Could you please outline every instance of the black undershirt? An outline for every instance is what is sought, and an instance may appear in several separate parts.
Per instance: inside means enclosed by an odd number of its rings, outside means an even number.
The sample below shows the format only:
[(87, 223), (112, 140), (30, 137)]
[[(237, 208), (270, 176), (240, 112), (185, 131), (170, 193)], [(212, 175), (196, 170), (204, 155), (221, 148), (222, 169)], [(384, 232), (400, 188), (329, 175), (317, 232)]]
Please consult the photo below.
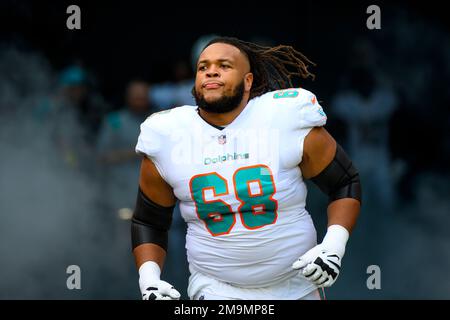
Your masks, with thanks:
[(209, 122), (201, 116), (200, 111), (199, 113), (199, 109), (198, 106), (196, 110), (200, 117), (207, 123), (215, 128), (219, 130), (222, 130), (226, 127), (220, 126), (218, 126)]

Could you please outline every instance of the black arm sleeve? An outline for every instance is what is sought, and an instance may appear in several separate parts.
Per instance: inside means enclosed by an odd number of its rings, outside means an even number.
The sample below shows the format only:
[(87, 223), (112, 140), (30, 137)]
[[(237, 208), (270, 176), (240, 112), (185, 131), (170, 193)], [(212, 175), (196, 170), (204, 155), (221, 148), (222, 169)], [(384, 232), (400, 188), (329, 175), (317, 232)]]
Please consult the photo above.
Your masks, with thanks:
[(171, 225), (174, 206), (168, 207), (164, 207), (157, 204), (152, 201), (144, 194), (140, 188), (139, 188), (136, 205), (131, 224), (132, 248), (133, 249), (142, 244), (147, 243), (153, 243), (158, 245), (167, 251), (168, 241), (168, 231)]
[(331, 202), (343, 198), (353, 198), (361, 202), (362, 194), (359, 173), (352, 163), (348, 156), (339, 144), (337, 144), (335, 156), (329, 165), (319, 174), (311, 179), (320, 189), (323, 192), (329, 196), (329, 202)]

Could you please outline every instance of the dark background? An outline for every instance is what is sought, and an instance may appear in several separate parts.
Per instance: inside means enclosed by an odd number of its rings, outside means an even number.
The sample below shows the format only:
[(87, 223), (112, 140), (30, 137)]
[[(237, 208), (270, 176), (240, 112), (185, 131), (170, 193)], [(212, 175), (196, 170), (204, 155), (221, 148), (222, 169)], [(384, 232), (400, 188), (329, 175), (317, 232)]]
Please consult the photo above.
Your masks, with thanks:
[[(348, 129), (345, 121), (333, 112), (333, 98), (342, 90), (358, 86), (358, 66), (364, 63), (356, 44), (370, 42), (371, 72), (384, 74), (383, 84), (396, 93), (397, 107), (385, 121), (388, 129), (389, 175), (393, 187), (395, 204), (386, 210), (382, 202), (369, 199), (364, 205), (359, 224), (349, 243), (340, 280), (329, 291), (328, 297), (338, 299), (415, 299), (419, 298), (446, 299), (450, 298), (450, 280), (447, 273), (450, 267), (450, 237), (448, 233), (450, 207), (448, 165), (450, 150), (448, 130), (449, 123), (450, 37), (446, 10), (436, 1), (338, 1), (294, 1), (269, 4), (258, 2), (175, 3), (148, 1), (105, 2), (97, 1), (7, 1), (0, 2), (0, 54), (0, 68), (2, 95), (0, 107), (1, 130), (0, 203), (1, 233), (0, 262), (5, 271), (0, 282), (0, 299), (132, 299), (139, 298), (137, 280), (128, 246), (128, 223), (105, 213), (101, 203), (101, 189), (90, 171), (67, 170), (53, 157), (51, 145), (37, 144), (35, 128), (26, 121), (35, 99), (55, 92), (58, 74), (72, 63), (82, 66), (89, 72), (91, 89), (104, 99), (108, 106), (98, 117), (123, 108), (125, 87), (130, 80), (138, 78), (153, 84), (185, 80), (193, 76), (192, 70), (177, 78), (175, 66), (181, 63), (190, 67), (192, 45), (201, 35), (212, 34), (235, 36), (248, 41), (264, 41), (272, 45), (283, 44), (291, 45), (318, 64), (311, 71), (317, 75), (315, 80), (298, 83), (316, 94), (329, 117), (327, 128), (342, 145), (347, 146)], [(177, 250), (169, 258), (165, 277), (183, 291), (187, 281), (186, 263), (182, 259), (183, 244), (176, 243)], [(309, 206), (321, 237), (325, 230), (326, 199), (311, 186)], [(67, 290), (65, 268), (71, 264), (80, 265), (83, 274), (81, 290)], [(66, 29), (67, 5), (76, 4), (81, 7), (81, 30)], [(380, 290), (368, 290), (366, 284), (368, 265), (380, 265), (382, 286)], [(381, 9), (381, 30), (368, 30), (366, 7), (376, 3)], [(32, 198), (36, 189), (46, 190), (45, 195)], [(175, 231), (182, 235), (183, 227), (179, 226)], [(59, 199), (58, 206), (54, 206), (55, 197)]]

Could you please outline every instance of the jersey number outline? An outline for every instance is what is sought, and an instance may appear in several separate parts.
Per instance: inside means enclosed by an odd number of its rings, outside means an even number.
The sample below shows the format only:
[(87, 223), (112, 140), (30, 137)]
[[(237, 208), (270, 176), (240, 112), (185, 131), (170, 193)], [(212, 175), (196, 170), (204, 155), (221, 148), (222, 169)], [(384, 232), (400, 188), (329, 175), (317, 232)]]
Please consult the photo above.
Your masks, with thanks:
[[(235, 197), (241, 203), (237, 209), (243, 226), (248, 229), (258, 229), (276, 222), (278, 215), (277, 211), (278, 207), (278, 202), (272, 197), (276, 193), (276, 189), (272, 173), (269, 167), (265, 165), (261, 164), (238, 168), (233, 174), (234, 190)], [(206, 190), (211, 190), (214, 197), (228, 195), (229, 193), (228, 183), (226, 179), (216, 172), (194, 175), (189, 182), (191, 196), (194, 201), (198, 218), (204, 222), (206, 228), (212, 236), (217, 236), (227, 234), (231, 231), (236, 221), (236, 214), (228, 203), (220, 199), (212, 200), (206, 200), (205, 193)], [(259, 186), (259, 193), (252, 193), (250, 183), (257, 183)]]

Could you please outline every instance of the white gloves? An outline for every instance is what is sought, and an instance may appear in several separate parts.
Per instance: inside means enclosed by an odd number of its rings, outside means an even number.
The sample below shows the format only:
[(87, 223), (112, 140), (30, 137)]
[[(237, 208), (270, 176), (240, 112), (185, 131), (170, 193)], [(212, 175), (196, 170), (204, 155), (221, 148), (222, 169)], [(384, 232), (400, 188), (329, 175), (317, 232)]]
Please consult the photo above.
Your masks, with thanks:
[(157, 263), (151, 261), (147, 261), (140, 266), (139, 271), (139, 284), (142, 295), (143, 300), (180, 300), (180, 294), (173, 286), (166, 282), (161, 280), (160, 279), (161, 270)]
[(293, 269), (303, 269), (301, 274), (314, 283), (319, 287), (330, 287), (336, 280), (340, 272), (341, 262), (345, 252), (345, 247), (349, 237), (349, 232), (343, 227), (339, 225), (332, 225), (328, 227), (327, 232), (321, 244), (314, 247), (308, 251), (292, 264)]

